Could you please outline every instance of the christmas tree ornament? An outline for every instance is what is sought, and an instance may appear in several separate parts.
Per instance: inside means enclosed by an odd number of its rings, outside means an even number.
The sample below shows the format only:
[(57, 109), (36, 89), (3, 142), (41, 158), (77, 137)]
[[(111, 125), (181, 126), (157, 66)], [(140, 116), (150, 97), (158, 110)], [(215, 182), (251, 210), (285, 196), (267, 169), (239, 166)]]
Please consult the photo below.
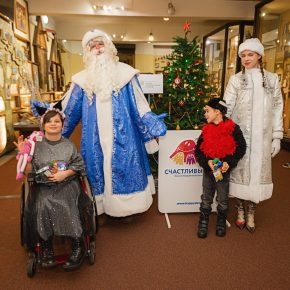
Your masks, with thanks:
[(180, 130), (181, 129), (179, 125), (180, 124), (177, 124), (176, 129), (176, 130)]
[(180, 102), (179, 100), (179, 106), (182, 107), (184, 106), (185, 102), (181, 100)]
[(177, 75), (174, 80), (174, 84), (177, 86), (179, 86), (181, 84), (182, 80), (180, 77), (180, 76)]
[(201, 90), (196, 92), (196, 96), (203, 95), (205, 93)]

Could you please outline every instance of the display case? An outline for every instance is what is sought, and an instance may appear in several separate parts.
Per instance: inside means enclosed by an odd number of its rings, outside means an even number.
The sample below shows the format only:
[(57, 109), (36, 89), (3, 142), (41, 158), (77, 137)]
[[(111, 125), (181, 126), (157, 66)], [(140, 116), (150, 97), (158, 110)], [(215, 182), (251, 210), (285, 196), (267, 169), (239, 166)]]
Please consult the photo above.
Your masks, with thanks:
[(269, 71), (277, 73), (279, 77), (284, 103), (283, 121), (284, 123), (284, 133), (285, 139), (287, 139), (290, 144), (290, 2), (282, 0), (268, 1), (263, 1), (256, 6), (255, 18), (256, 28), (255, 34), (261, 41), (265, 48), (265, 55), (263, 58), (263, 67)]
[(241, 68), (240, 61), (237, 52), (239, 44), (243, 42), (244, 40), (253, 36), (253, 21), (241, 21), (239, 22), (234, 22), (228, 23), (207, 35), (203, 39), (203, 53), (208, 69), (209, 83), (213, 89), (213, 94), (219, 96), (223, 96), (224, 91), (230, 76), (238, 72)]

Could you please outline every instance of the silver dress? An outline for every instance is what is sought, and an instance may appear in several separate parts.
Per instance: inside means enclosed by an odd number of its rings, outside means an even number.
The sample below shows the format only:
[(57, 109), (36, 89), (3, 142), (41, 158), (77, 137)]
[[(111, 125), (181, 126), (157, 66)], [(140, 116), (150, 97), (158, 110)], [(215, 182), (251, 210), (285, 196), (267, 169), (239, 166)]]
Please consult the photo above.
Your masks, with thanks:
[[(31, 196), (29, 208), (31, 215), (30, 226), (35, 227), (35, 231), (44, 241), (53, 235), (60, 236), (66, 236), (76, 238), (82, 236), (82, 227), (79, 209), (79, 197), (82, 191), (80, 183), (77, 175), (72, 176), (61, 182), (51, 182), (44, 173), (37, 175), (32, 198)], [(58, 141), (50, 141), (45, 139), (41, 142), (36, 143), (35, 151), (32, 163), (34, 173), (47, 166), (51, 166), (52, 163), (57, 164), (57, 160), (61, 165), (60, 170), (70, 169), (78, 173), (84, 168), (82, 159), (72, 142), (63, 137)]]

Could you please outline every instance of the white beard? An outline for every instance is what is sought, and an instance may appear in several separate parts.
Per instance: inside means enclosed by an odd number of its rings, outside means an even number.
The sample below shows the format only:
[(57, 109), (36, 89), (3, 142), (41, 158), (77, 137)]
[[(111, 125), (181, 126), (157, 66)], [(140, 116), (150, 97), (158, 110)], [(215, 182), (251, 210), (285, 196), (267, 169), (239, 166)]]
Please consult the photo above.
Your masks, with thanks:
[(99, 55), (95, 54), (97, 53), (93, 51), (91, 52), (87, 52), (84, 57), (84, 60), (86, 68), (86, 74), (87, 82), (86, 80), (85, 90), (89, 99), (91, 104), (93, 98), (93, 94), (103, 102), (110, 100), (112, 96), (112, 91), (116, 90), (117, 84), (115, 83), (116, 79), (116, 62), (110, 55), (105, 52)]

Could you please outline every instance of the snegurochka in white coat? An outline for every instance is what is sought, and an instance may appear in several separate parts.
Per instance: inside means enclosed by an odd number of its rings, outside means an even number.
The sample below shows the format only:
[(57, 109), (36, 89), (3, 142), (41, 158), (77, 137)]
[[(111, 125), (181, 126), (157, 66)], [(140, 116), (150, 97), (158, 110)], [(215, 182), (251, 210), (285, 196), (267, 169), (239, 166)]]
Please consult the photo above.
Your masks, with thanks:
[[(283, 101), (278, 76), (277, 74), (269, 72), (262, 68), (262, 57), (264, 54), (264, 47), (257, 38), (247, 40), (239, 46), (239, 54), (243, 67), (243, 71), (231, 77), (227, 86), (224, 97), (228, 108), (228, 116), (240, 126), (247, 144), (247, 150), (245, 155), (238, 165), (231, 173), (230, 186), (230, 195), (238, 198), (237, 202), (238, 214), (236, 223), (238, 227), (242, 228), (246, 225), (248, 230), (252, 232), (255, 230), (254, 215), (256, 204), (271, 197), (273, 190), (271, 163), (271, 158), (275, 156), (280, 150), (280, 142), (283, 137), (283, 124), (282, 119)], [(249, 201), (246, 209), (243, 201)], [(245, 210), (248, 216), (245, 219)]]

